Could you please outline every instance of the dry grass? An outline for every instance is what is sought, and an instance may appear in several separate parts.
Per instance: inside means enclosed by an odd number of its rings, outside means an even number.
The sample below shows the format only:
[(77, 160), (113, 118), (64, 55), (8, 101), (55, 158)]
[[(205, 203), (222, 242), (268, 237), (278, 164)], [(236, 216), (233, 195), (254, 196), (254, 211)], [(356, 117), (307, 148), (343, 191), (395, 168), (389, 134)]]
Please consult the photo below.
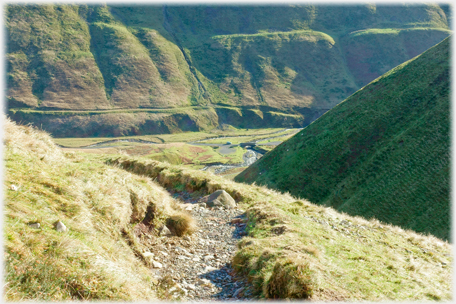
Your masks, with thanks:
[(182, 213), (169, 217), (166, 222), (167, 227), (178, 236), (182, 236), (187, 234), (191, 234), (195, 231), (196, 225), (195, 221), (191, 216), (190, 214), (181, 212)]
[(264, 289), (264, 294), (269, 298), (283, 299), (288, 298), (303, 299), (307, 299), (311, 297), (313, 292), (312, 277), (308, 263), (301, 257), (297, 255), (291, 256), (283, 260), (277, 261), (273, 269), (270, 279)]
[[(140, 253), (146, 250), (131, 232), (134, 226), (145, 218), (148, 210), (153, 210), (153, 218), (150, 223), (152, 238), (156, 229), (164, 224), (168, 218), (183, 213), (176, 201), (163, 189), (148, 178), (140, 177), (120, 169), (97, 162), (87, 162), (76, 153), (64, 153), (52, 143), (52, 139), (46, 134), (31, 128), (18, 126), (6, 119), (5, 124), (5, 202), (4, 221), (5, 253), (5, 281), (4, 298), (9, 301), (28, 300), (62, 301), (67, 300), (156, 300), (156, 290), (148, 268), (141, 260)], [(61, 233), (54, 230), (53, 223), (60, 219), (69, 230)], [(41, 229), (30, 228), (29, 223), (40, 223)]]

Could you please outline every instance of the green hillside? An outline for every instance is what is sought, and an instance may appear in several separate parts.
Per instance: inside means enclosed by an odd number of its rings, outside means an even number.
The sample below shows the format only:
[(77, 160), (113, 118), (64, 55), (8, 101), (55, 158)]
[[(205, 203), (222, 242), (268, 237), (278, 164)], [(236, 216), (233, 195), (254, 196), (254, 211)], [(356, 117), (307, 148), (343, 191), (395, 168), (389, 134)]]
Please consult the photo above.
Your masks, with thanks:
[(358, 91), (293, 137), (279, 146), (236, 177), (236, 181), (261, 184), (305, 198), (314, 203), (322, 204), (350, 214), (370, 218), (374, 217), (382, 221), (420, 232), (433, 234), (444, 239), (450, 239), (450, 219), (449, 166), (450, 144), (449, 129), (450, 103), (449, 60), (450, 38), (415, 58), (395, 68)]
[[(88, 160), (73, 152), (65, 152), (56, 146), (48, 134), (29, 127), (19, 126), (9, 120), (4, 119), (5, 134), (3, 147), (5, 168), (3, 221), (4, 265), (3, 271), (5, 283), (3, 297), (5, 301), (32, 301), (104, 300), (131, 301), (139, 299), (156, 301), (164, 291), (155, 283), (150, 269), (151, 265), (144, 256), (150, 245), (137, 237), (137, 228), (147, 220), (152, 234), (165, 224), (168, 219), (174, 216), (186, 217), (187, 214), (163, 188), (149, 179), (130, 174), (121, 169), (106, 165), (95, 158)], [(54, 224), (57, 220), (63, 222), (67, 230), (63, 232), (56, 231)], [(149, 210), (153, 210), (152, 220)]]
[[(188, 130), (207, 130), (223, 124), (253, 128), (272, 127), (305, 126), (361, 87), (395, 66), (417, 55), (450, 35), (446, 6), (430, 5), (373, 5), (331, 6), (299, 5), (277, 6), (229, 6), (61, 5), (48, 4), (44, 5), (5, 5), (7, 47), (7, 96), (9, 116), (16, 121), (30, 122), (58, 136), (109, 136), (181, 132)], [(167, 115), (149, 115), (146, 109), (175, 109)], [(121, 110), (124, 118), (119, 128), (119, 120), (108, 113), (113, 110)], [(291, 117), (268, 120), (268, 112)], [(69, 125), (79, 130), (73, 135), (61, 131)], [(189, 115), (181, 115), (180, 108), (195, 107)], [(204, 114), (207, 107), (212, 107), (211, 114)], [(55, 110), (64, 110), (66, 115), (56, 114)], [(206, 118), (202, 121), (196, 119), (202, 115)]]

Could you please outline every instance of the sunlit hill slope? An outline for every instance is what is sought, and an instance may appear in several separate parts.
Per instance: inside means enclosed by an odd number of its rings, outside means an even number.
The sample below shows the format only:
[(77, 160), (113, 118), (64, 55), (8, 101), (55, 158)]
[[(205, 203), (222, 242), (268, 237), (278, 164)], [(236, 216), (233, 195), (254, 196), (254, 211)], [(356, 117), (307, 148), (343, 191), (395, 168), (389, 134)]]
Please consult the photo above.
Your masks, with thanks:
[(449, 60), (450, 40), (449, 38), (421, 55), (395, 68), (358, 91), (296, 135), (276, 148), (236, 177), (237, 181), (260, 184), (305, 198), (315, 203), (331, 206), (340, 211), (369, 218), (375, 218), (420, 232), (431, 233), (443, 239), (450, 239), (450, 136), (450, 75)]

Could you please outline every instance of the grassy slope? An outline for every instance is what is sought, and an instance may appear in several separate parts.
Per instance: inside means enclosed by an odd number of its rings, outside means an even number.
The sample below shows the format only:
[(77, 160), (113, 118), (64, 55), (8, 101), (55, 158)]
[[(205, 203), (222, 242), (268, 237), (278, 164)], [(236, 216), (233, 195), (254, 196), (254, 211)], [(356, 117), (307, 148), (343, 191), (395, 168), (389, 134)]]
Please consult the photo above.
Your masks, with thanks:
[[(189, 50), (198, 68), (207, 79), (216, 83), (226, 96), (225, 101), (233, 104), (256, 105), (268, 105), (278, 109), (284, 109), (296, 107), (320, 108), (329, 109), (357, 88), (345, 70), (344, 59), (330, 36), (320, 32), (300, 30), (287, 32), (264, 33), (248, 35), (217, 35), (202, 45), (195, 46)], [(301, 56), (304, 49), (311, 56)]]
[(7, 97), (9, 107), (44, 107), (70, 109), (103, 109), (109, 107), (104, 90), (104, 80), (97, 66), (90, 48), (90, 36), (87, 24), (78, 16), (78, 6), (57, 6), (51, 5), (17, 5), (5, 6), (6, 14), (8, 49), (7, 61), (8, 65), (8, 84), (9, 89)]
[(116, 158), (108, 157), (108, 162), (135, 173), (155, 178), (163, 186), (194, 192), (198, 195), (224, 189), (247, 211), (248, 219), (247, 226), (248, 236), (241, 240), (233, 264), (237, 271), (245, 274), (252, 282), (260, 298), (278, 299), (283, 298), (295, 298), (325, 301), (338, 300), (354, 301), (359, 300), (375, 301), (384, 300), (449, 300), (451, 296), (451, 246), (432, 236), (424, 236), (373, 220), (368, 221), (358, 217), (352, 217), (329, 208), (318, 206), (263, 187), (242, 184), (205, 172), (187, 169), (141, 158)]
[[(296, 106), (329, 109), (360, 87), (358, 74), (375, 73), (361, 80), (369, 82), (393, 67), (413, 57), (408, 51), (414, 49), (423, 51), (437, 43), (447, 36), (448, 25), (445, 14), (438, 5), (419, 6), (413, 5), (400, 5), (380, 6), (370, 5), (332, 6), (296, 5), (292, 7), (245, 6), (241, 7), (213, 6), (182, 7), (172, 6), (167, 8), (172, 29), (195, 66), (202, 75), (202, 81), (208, 88), (209, 92), (225, 103), (238, 104), (266, 104), (279, 108)], [(352, 32), (366, 29), (408, 29), (408, 45), (404, 45), (404, 37), (390, 36), (388, 40), (381, 36), (373, 52), (366, 51), (361, 61), (367, 61), (371, 64), (356, 66), (353, 62), (353, 55), (358, 49), (354, 50), (343, 38)], [(415, 28), (432, 29), (430, 37), (423, 39), (422, 32), (414, 32)], [(359, 41), (360, 45), (364, 42), (363, 47), (369, 50), (371, 41)], [(407, 46), (407, 52), (402, 51)]]
[[(450, 30), (441, 29), (417, 28), (415, 29), (374, 29), (355, 31), (341, 38), (341, 43), (343, 46), (348, 67), (354, 76), (357, 84), (361, 87), (367, 84), (372, 80), (380, 76), (396, 66), (424, 52), (428, 47), (436, 44), (443, 40), (450, 34)], [(386, 44), (389, 48), (383, 48)]]
[(356, 93), (289, 140), (281, 145), (236, 177), (236, 181), (254, 182), (292, 193), (297, 196), (304, 197), (315, 203), (331, 206), (343, 212), (375, 218), (420, 232), (431, 233), (443, 239), (450, 239), (449, 168), (449, 54), (449, 38), (420, 56), (397, 67)]
[[(114, 107), (127, 108), (150, 107), (182, 107), (190, 104), (192, 82), (189, 72), (182, 55), (177, 47), (161, 35), (159, 31), (150, 28), (150, 24), (138, 22), (131, 22), (127, 20), (126, 24), (113, 17), (107, 7), (102, 6), (89, 9), (103, 11), (104, 17), (100, 17), (93, 12), (89, 13), (88, 19), (91, 32), (92, 46), (99, 67), (104, 76), (107, 92)], [(145, 10), (136, 10), (132, 8), (128, 14), (122, 14), (121, 10), (115, 10), (119, 19), (123, 20), (127, 17), (139, 17), (143, 14), (152, 14), (159, 9), (152, 7)], [(151, 26), (158, 25), (154, 19)], [(136, 26), (131, 28), (130, 24)]]
[[(72, 109), (77, 110), (125, 108), (129, 109), (183, 107), (190, 105), (218, 104), (239, 107), (245, 112), (247, 106), (268, 106), (268, 111), (299, 115), (293, 118), (273, 116), (275, 126), (305, 126), (367, 82), (391, 68), (433, 45), (449, 34), (445, 12), (437, 5), (415, 6), (316, 6), (308, 5), (272, 7), (171, 6), (164, 9), (160, 6), (47, 5), (43, 6), (25, 6), (11, 5), (6, 7), (8, 42), (8, 99), (10, 108)], [(77, 113), (71, 113), (66, 117), (55, 117), (32, 112), (21, 115), (10, 113), (12, 118), (40, 125), (57, 136), (70, 136), (56, 133), (69, 125), (78, 126), (83, 136), (128, 135), (180, 131), (180, 127), (159, 127), (144, 128), (143, 118), (138, 114), (128, 114), (128, 126), (120, 130), (116, 127), (117, 121), (110, 115), (94, 115), (83, 118), (90, 120), (89, 126), (84, 124)], [(193, 116), (189, 119), (203, 129), (211, 128), (221, 122), (241, 127), (264, 127), (264, 123), (257, 123), (247, 126), (234, 114), (223, 120), (224, 114), (217, 111), (217, 115), (200, 122)], [(352, 32), (370, 29), (369, 35), (359, 35)], [(160, 120), (166, 125), (161, 118), (148, 118), (148, 121)], [(402, 29), (399, 34), (391, 34), (396, 30)]]
[[(163, 186), (190, 191), (196, 196), (224, 189), (238, 201), (241, 207), (247, 209), (248, 220), (247, 225), (248, 236), (241, 241), (233, 264), (236, 270), (245, 274), (252, 280), (259, 296), (267, 298), (309, 298), (315, 300), (449, 300), (451, 296), (452, 257), (449, 244), (430, 236), (423, 236), (378, 222), (349, 216), (261, 187), (236, 183), (208, 173), (148, 160), (76, 154), (64, 154), (54, 146), (48, 136), (26, 127), (18, 127), (6, 121), (5, 153), (6, 161), (5, 192), (6, 196), (4, 229), (6, 278), (5, 296), (7, 300), (31, 299), (52, 300), (82, 299), (123, 300), (146, 300), (154, 297), (151, 287), (153, 280), (148, 279), (149, 272), (132, 254), (140, 254), (146, 248), (137, 242), (131, 242), (129, 247), (121, 230), (126, 232), (127, 239), (134, 240), (131, 233), (132, 226), (143, 218), (147, 206), (155, 205), (155, 225), (163, 223), (168, 215), (180, 212), (172, 208), (173, 200), (148, 179), (127, 173), (122, 168), (154, 179)], [(70, 229), (68, 233), (58, 234), (50, 226), (55, 218), (60, 218)], [(26, 223), (40, 221), (42, 230), (32, 230)]]
[[(30, 300), (60, 301), (65, 300), (156, 300), (160, 293), (142, 256), (147, 247), (140, 243), (132, 233), (135, 225), (143, 220), (148, 206), (155, 209), (153, 226), (159, 228), (169, 216), (181, 213), (166, 191), (148, 179), (136, 176), (119, 169), (107, 166), (93, 159), (86, 160), (74, 153), (64, 153), (54, 145), (48, 135), (26, 127), (19, 127), (6, 120), (5, 127), (5, 156), (4, 213), (5, 277), (4, 298), (9, 301)], [(52, 223), (59, 219), (69, 228), (69, 232), (59, 233), (52, 228)], [(29, 222), (39, 222), (42, 228), (37, 230), (28, 226)]]

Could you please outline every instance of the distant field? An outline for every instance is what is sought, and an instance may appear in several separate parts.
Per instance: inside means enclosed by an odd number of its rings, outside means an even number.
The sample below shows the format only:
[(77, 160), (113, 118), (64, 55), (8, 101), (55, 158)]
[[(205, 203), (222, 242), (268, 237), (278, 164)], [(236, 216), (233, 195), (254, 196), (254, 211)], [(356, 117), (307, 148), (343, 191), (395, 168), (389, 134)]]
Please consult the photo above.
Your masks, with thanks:
[(269, 151), (273, 150), (276, 146), (266, 145), (258, 145), (259, 148)]
[(163, 161), (173, 164), (178, 164), (198, 166), (215, 163), (230, 164), (235, 164), (243, 162), (242, 156), (245, 152), (245, 150), (239, 147), (234, 148), (236, 152), (232, 154), (222, 154), (212, 147), (206, 146), (196, 146), (180, 143), (158, 145), (152, 148), (153, 149), (146, 157), (156, 160)]
[[(174, 165), (184, 165), (193, 169), (201, 169), (209, 165), (221, 164), (228, 165), (243, 163), (243, 154), (247, 151), (239, 146), (231, 146), (229, 153), (217, 146), (192, 145), (187, 143), (203, 140), (203, 143), (223, 144), (228, 141), (235, 145), (239, 143), (271, 138), (263, 142), (279, 141), (288, 139), (296, 133), (299, 129), (294, 129), (286, 130), (282, 128), (252, 129), (239, 129), (231, 128), (227, 130), (221, 130), (217, 129), (209, 132), (191, 132), (172, 134), (136, 136), (109, 138), (105, 137), (101, 138), (56, 138), (55, 142), (64, 147), (86, 153), (97, 154), (122, 154), (132, 156), (140, 156), (155, 160), (167, 162)], [(246, 168), (242, 167), (229, 170), (220, 174), (231, 179)], [(112, 142), (116, 140), (129, 140), (127, 139), (140, 140), (154, 142), (154, 144), (143, 143), (139, 142)], [(260, 146), (265, 150), (270, 151), (276, 146)], [(88, 148), (84, 148), (94, 144), (100, 144), (99, 146)], [(206, 140), (204, 139), (219, 137), (215, 139)]]
[[(153, 137), (151, 136), (146, 138), (145, 136), (138, 136), (136, 137), (124, 137), (110, 138), (106, 137), (94, 138), (54, 138), (54, 142), (55, 142), (59, 145), (72, 148), (85, 147), (91, 145), (108, 141), (134, 138), (135, 139), (139, 139), (161, 143), (161, 142), (157, 137)], [(116, 143), (116, 145), (120, 145), (120, 143)]]
[(256, 134), (255, 136), (251, 136), (234, 138), (219, 138), (211, 140), (203, 141), (206, 143), (222, 144), (227, 142), (228, 141), (232, 143), (233, 144), (239, 144), (244, 142), (248, 142), (257, 141), (263, 139), (266, 141), (267, 138), (279, 136), (283, 135), (285, 139), (285, 137), (290, 138), (291, 134), (295, 135), (295, 131), (292, 130), (286, 131), (278, 133), (267, 135)]
[[(242, 136), (247, 136), (251, 135), (260, 136), (278, 132), (284, 128), (247, 129), (234, 129), (225, 131), (216, 129), (208, 132), (188, 132), (171, 134), (153, 135), (132, 136), (118, 137), (105, 137), (83, 138), (54, 138), (54, 141), (61, 146), (74, 148), (78, 147), (82, 147), (106, 141), (129, 139), (144, 140), (159, 143), (186, 142), (196, 141), (215, 137)], [(222, 139), (213, 139), (219, 143), (224, 143), (228, 140)]]
[[(209, 132), (192, 132), (172, 134), (154, 135), (150, 138), (157, 138), (161, 140), (165, 143), (176, 142), (190, 142), (195, 141), (202, 140), (215, 137), (220, 137), (220, 138), (205, 141), (205, 143), (226, 143), (228, 140), (234, 144), (233, 140), (225, 139), (225, 137), (236, 136), (247, 136), (251, 135), (258, 136), (265, 135), (273, 133), (278, 132), (284, 128), (267, 128), (265, 129), (238, 129), (225, 131), (219, 130), (212, 130)], [(241, 142), (245, 139), (241, 138), (239, 142)], [(143, 139), (147, 138), (145, 135)]]
[(284, 134), (284, 136), (272, 138), (273, 139), (262, 140), (257, 142), (258, 146), (259, 145), (271, 142), (281, 141), (285, 141), (287, 140), (296, 134), (295, 132)]
[(207, 165), (216, 163), (225, 164), (235, 164), (243, 162), (242, 156), (246, 151), (242, 148), (238, 147), (234, 147), (235, 152), (231, 154), (223, 154), (218, 151), (217, 147), (203, 146), (196, 146), (183, 143), (174, 143), (150, 145), (151, 144), (129, 143), (116, 143), (116, 147), (111, 147), (108, 145), (90, 149), (68, 148), (68, 149), (80, 151), (85, 153), (106, 154), (125, 154), (131, 156), (141, 156), (155, 160), (167, 162), (176, 165), (185, 165), (195, 169), (200, 169)]

